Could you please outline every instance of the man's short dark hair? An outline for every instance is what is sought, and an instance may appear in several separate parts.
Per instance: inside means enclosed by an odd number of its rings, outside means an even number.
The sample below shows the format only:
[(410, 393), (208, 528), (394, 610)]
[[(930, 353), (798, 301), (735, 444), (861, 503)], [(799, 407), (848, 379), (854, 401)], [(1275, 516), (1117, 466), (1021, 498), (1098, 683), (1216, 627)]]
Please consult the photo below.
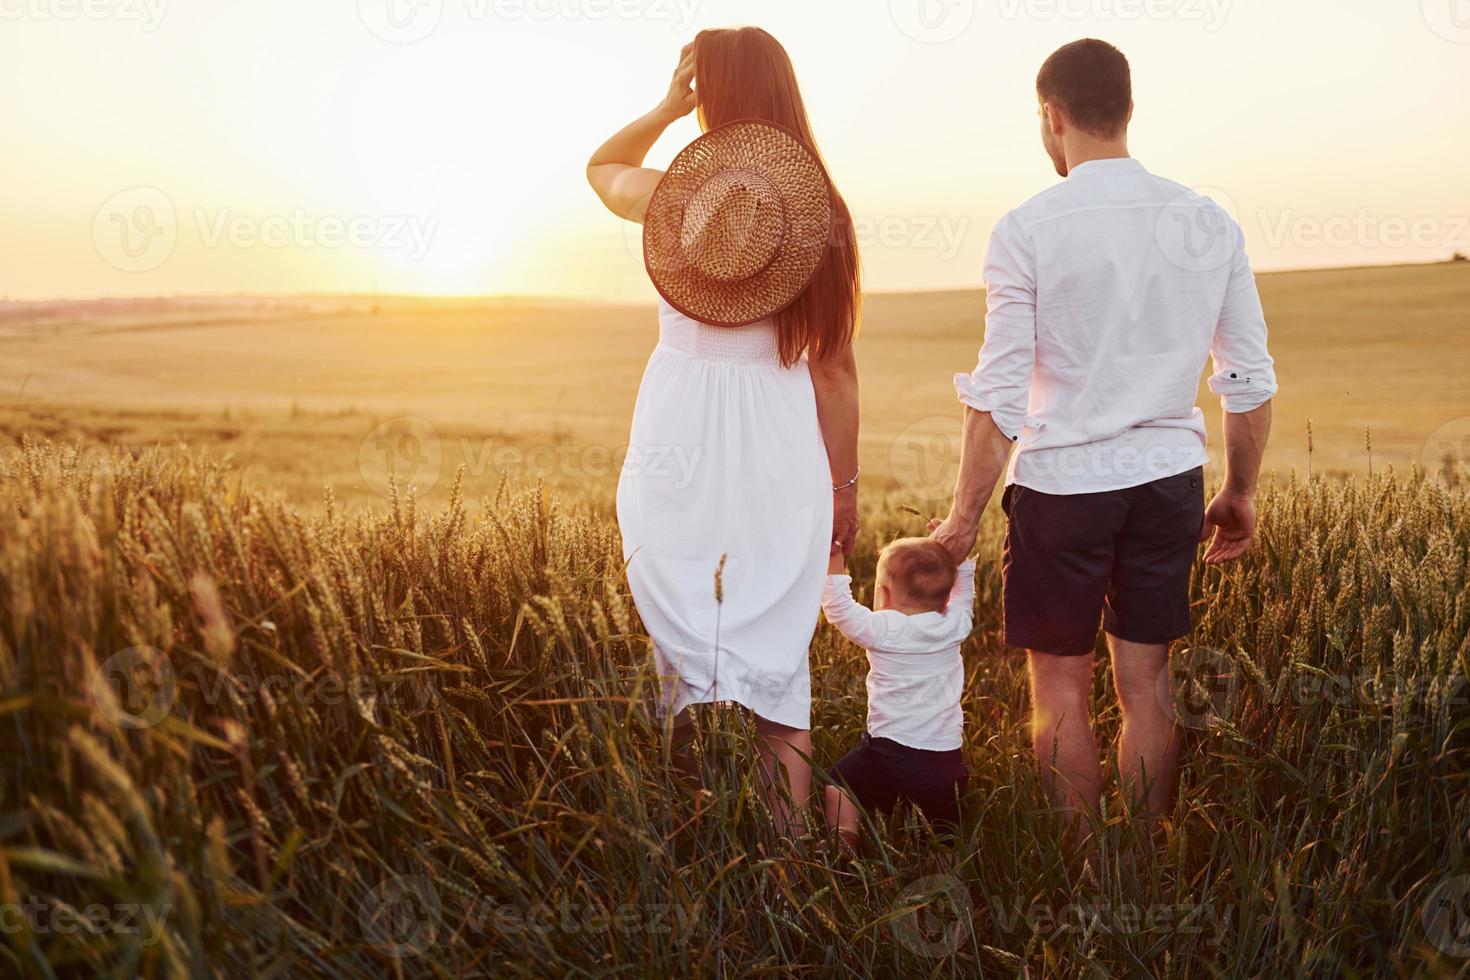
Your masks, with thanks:
[(1127, 125), (1132, 105), (1130, 65), (1122, 52), (1107, 42), (1089, 38), (1070, 43), (1055, 51), (1043, 64), (1037, 79), (1037, 91), (1042, 101), (1057, 105), (1072, 124), (1091, 135), (1101, 138), (1111, 138), (1120, 134)]

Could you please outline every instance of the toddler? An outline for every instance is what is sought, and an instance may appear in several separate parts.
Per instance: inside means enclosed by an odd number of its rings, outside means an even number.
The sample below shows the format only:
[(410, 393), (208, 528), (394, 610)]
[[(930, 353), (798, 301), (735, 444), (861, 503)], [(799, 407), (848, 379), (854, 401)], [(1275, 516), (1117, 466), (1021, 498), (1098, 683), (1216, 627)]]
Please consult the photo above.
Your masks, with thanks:
[(859, 744), (842, 758), (829, 774), (837, 785), (826, 788), (826, 821), (849, 843), (856, 843), (860, 832), (858, 805), (886, 812), (902, 799), (918, 807), (934, 826), (952, 830), (958, 825), (958, 800), (969, 778), (961, 757), (963, 718), (960, 702), (965, 676), (959, 648), (973, 628), (974, 560), (967, 561), (956, 570), (951, 557), (938, 543), (925, 537), (896, 540), (881, 551), (877, 567), (873, 611), (855, 602), (840, 554), (832, 557), (822, 604), (827, 619), (851, 641), (866, 649), (869, 661), (867, 730)]

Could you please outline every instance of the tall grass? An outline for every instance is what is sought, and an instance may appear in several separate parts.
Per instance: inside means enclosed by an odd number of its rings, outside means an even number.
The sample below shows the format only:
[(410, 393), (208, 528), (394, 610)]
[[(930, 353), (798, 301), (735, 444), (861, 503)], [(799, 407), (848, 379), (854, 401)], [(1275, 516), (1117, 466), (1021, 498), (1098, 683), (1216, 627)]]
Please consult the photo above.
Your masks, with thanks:
[[(999, 646), (998, 567), (981, 562), (976, 633), (967, 647), (967, 758), (974, 772), (961, 841), (949, 848), (912, 821), (897, 819), (854, 861), (814, 845), (794, 851), (772, 836), (749, 755), (705, 741), (706, 785), (679, 777), (662, 748), (647, 647), (626, 589), (618, 536), (602, 498), (569, 501), (504, 486), (494, 498), (423, 515), (405, 491), (381, 515), (341, 514), (330, 499), (310, 517), (238, 484), (227, 468), (195, 455), (151, 453), (88, 467), (97, 455), (29, 443), (0, 467), (0, 973), (42, 976), (366, 976), (767, 974), (787, 970), (856, 974), (1105, 976), (1457, 975), (1470, 950), (1470, 802), (1467, 668), (1470, 664), (1470, 491), (1436, 476), (1280, 485), (1264, 493), (1262, 545), (1244, 564), (1195, 572), (1196, 646), (1228, 681), (1189, 722), (1178, 806), (1154, 837), (1110, 802), (1094, 873), (1079, 877), (1057, 841), (1061, 822), (1040, 799), (1028, 759), (1024, 664)], [(862, 656), (823, 624), (812, 651), (817, 760), (831, 763), (863, 730)], [(895, 499), (870, 504), (856, 577), (869, 582), (877, 543), (921, 526)], [(1100, 742), (1116, 737), (1118, 719), (1104, 666), (1096, 680)], [(1000, 526), (988, 524), (981, 554), (996, 555)], [(727, 739), (747, 738), (737, 721), (715, 719)]]

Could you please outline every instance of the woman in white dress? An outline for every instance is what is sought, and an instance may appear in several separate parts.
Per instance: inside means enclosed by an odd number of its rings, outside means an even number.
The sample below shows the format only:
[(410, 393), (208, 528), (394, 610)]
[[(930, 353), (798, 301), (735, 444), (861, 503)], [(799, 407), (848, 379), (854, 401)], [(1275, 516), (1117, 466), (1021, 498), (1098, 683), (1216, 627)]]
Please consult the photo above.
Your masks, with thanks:
[[(635, 603), (655, 645), (677, 744), (688, 738), (691, 705), (736, 702), (754, 714), (779, 833), (800, 833), (810, 790), (810, 689), (808, 657), (831, 551), (850, 551), (857, 531), (857, 376), (852, 347), (858, 316), (858, 256), (850, 216), (820, 162), (789, 58), (779, 43), (762, 29), (704, 31), (684, 50), (666, 98), (602, 145), (588, 165), (588, 178), (607, 207), (621, 217), (644, 224), (645, 262), (661, 296), (659, 341), (644, 374), (618, 494), (618, 515)], [(696, 109), (705, 135), (680, 154), (666, 172), (642, 167), (643, 159), (667, 126)], [(779, 806), (778, 783), (789, 791), (797, 812)]]

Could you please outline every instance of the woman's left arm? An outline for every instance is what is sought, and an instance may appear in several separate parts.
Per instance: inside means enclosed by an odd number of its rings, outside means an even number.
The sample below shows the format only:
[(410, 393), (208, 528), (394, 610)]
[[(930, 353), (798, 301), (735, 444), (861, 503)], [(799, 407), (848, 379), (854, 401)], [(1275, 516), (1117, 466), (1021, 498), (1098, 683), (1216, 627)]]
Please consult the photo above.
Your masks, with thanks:
[(848, 554), (853, 551), (858, 527), (858, 485), (855, 479), (858, 473), (859, 391), (857, 368), (854, 350), (850, 342), (842, 350), (810, 362), (819, 423), (826, 446), (833, 485), (844, 489), (834, 490), (833, 550)]
[(669, 125), (691, 112), (697, 103), (692, 88), (694, 73), (693, 44), (683, 49), (667, 95), (653, 110), (632, 122), (608, 140), (594, 153), (587, 166), (588, 181), (608, 208), (620, 217), (639, 223), (643, 221), (647, 203), (663, 176), (663, 171), (642, 167), (645, 157)]

